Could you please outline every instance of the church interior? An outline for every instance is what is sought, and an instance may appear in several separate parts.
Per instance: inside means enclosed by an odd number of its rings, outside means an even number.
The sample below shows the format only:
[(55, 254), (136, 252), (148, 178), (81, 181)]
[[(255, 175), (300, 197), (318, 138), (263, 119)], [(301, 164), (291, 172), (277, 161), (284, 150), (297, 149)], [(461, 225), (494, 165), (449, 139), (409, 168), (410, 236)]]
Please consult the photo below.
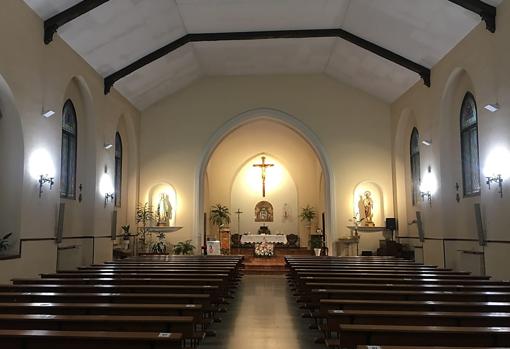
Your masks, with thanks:
[(510, 208), (510, 1), (498, 0), (4, 0), (0, 14), (0, 156), (3, 162), (0, 180), (0, 348), (187, 348), (319, 348), (510, 347), (510, 271), (505, 261), (510, 245), (506, 215)]

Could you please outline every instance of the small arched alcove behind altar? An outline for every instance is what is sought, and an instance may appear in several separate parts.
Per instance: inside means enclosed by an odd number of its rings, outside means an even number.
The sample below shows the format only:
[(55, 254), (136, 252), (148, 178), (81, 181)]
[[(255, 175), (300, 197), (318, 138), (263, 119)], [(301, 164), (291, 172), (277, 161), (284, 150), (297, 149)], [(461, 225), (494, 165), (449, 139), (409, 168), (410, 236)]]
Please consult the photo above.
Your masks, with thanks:
[(176, 227), (176, 218), (178, 211), (177, 195), (176, 191), (173, 186), (167, 183), (159, 183), (151, 187), (148, 194), (148, 201), (147, 201), (154, 211), (157, 212), (158, 210), (158, 206), (162, 198), (162, 195), (166, 195), (170, 204), (170, 213), (169, 226)]
[[(260, 227), (264, 225), (268, 227), (272, 234), (296, 234), (298, 231), (298, 219), (295, 214), (298, 212), (298, 194), (296, 185), (290, 173), (282, 163), (273, 157), (266, 154), (260, 154), (252, 157), (241, 166), (236, 175), (232, 183), (230, 200), (233, 213), (233, 220), (231, 227), (233, 232), (247, 233), (256, 234)], [(257, 219), (256, 214), (256, 205), (263, 200), (269, 202), (273, 209), (271, 217), (268, 221)], [(262, 189), (261, 172), (260, 168), (252, 166), (261, 162), (261, 156), (265, 156), (265, 163), (274, 165), (266, 169), (266, 196), (262, 197)], [(238, 219), (235, 213), (238, 209), (242, 212)]]

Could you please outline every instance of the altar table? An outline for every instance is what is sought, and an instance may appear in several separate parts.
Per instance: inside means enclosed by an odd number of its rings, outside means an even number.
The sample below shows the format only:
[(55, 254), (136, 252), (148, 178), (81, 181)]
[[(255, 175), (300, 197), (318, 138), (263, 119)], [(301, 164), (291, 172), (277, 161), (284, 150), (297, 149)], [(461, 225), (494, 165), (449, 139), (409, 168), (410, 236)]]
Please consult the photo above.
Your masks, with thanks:
[(273, 235), (255, 234), (251, 234), (249, 235), (242, 235), (241, 238), (241, 243), (261, 243), (265, 242), (270, 243), (279, 243), (286, 244), (287, 240), (286, 235)]

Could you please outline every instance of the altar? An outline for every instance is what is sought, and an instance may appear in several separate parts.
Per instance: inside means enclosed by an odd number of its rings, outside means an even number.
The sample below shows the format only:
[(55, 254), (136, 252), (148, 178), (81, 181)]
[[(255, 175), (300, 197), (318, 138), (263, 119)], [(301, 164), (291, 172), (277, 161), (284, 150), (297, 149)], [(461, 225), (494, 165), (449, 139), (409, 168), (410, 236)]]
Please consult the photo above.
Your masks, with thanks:
[(277, 243), (286, 244), (287, 240), (286, 235), (254, 234), (248, 234), (246, 235), (242, 235), (241, 238), (241, 243), (243, 244), (248, 243), (252, 243), (257, 244), (265, 242), (266, 243), (270, 243), (274, 244)]

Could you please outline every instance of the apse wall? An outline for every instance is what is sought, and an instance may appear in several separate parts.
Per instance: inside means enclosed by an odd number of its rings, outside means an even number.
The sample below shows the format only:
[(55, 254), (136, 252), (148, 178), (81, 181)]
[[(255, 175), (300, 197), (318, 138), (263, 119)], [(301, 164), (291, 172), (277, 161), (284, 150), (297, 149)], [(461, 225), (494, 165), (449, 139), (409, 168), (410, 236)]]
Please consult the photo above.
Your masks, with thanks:
[[(21, 159), (23, 167), (18, 178), (23, 186), (16, 192), (21, 207), (17, 210), (21, 224), (18, 228), (10, 222), (20, 240), (19, 247), (0, 258), (0, 282), (6, 282), (13, 277), (34, 277), (39, 273), (55, 271), (60, 247), (80, 246), (80, 263), (86, 264), (112, 259), (111, 221), (114, 208), (112, 204), (104, 205), (104, 198), (99, 191), (99, 179), (106, 170), (112, 176), (114, 165), (114, 151), (104, 149), (104, 143), (114, 143), (114, 138), (121, 116), (124, 120), (122, 128), (125, 135), (127, 172), (125, 178), (125, 193), (126, 201), (121, 204), (129, 210), (128, 197), (136, 203), (137, 196), (138, 158), (137, 141), (139, 112), (115, 91), (106, 97), (103, 93), (103, 79), (81, 58), (56, 35), (50, 46), (43, 43), (43, 21), (22, 1), (6, 1), (0, 12), (0, 40), (2, 47), (0, 58), (0, 75), (12, 93), (12, 107), (17, 113), (10, 113), (9, 117), (16, 115), (21, 126), (20, 142), (11, 145), (23, 144), (24, 148), (13, 150), (12, 155), (21, 149), (21, 154), (11, 158), (2, 156), (2, 167), (19, 167), (15, 160)], [(60, 199), (60, 159), (62, 124), (62, 107), (67, 98), (71, 98), (76, 105), (79, 127), (78, 146), (77, 185), (82, 184), (82, 202)], [(30, 174), (30, 157), (38, 148), (46, 151), (55, 168), (55, 184), (51, 191), (45, 185), (42, 197), (38, 196), (38, 183)], [(60, 202), (67, 202), (67, 207), (63, 242), (57, 244), (55, 240), (57, 209)], [(134, 228), (134, 209), (131, 203), (131, 211), (122, 213), (117, 225), (131, 222)], [(48, 110), (56, 111), (51, 118), (44, 118), (41, 113)], [(2, 197), (6, 192), (3, 183), (0, 189)], [(5, 104), (0, 109), (5, 112)], [(12, 221), (18, 218), (13, 214)], [(16, 206), (16, 199), (11, 204)]]
[[(164, 174), (165, 180), (171, 182), (184, 199), (187, 213), (182, 216), (183, 235), (197, 239), (202, 232), (196, 224), (195, 215), (202, 216), (203, 212), (194, 211), (193, 203), (198, 199), (196, 176), (206, 148), (214, 133), (232, 118), (249, 111), (256, 114), (258, 109), (271, 109), (290, 115), (308, 127), (317, 137), (327, 156), (331, 171), (334, 227), (328, 227), (332, 230), (330, 242), (348, 233), (347, 226), (352, 215), (353, 189), (359, 183), (366, 180), (375, 181), (382, 189), (387, 217), (393, 215), (392, 190), (390, 121), (390, 110), (387, 104), (358, 90), (321, 75), (288, 76), (212, 77), (201, 80), (156, 104), (143, 112), (141, 119), (141, 192), (145, 191)], [(209, 173), (209, 184), (213, 181)]]
[[(500, 146), (510, 149), (509, 135), (510, 131), (510, 42), (510, 3), (505, 1), (497, 8), (497, 29), (495, 35), (486, 30), (483, 22), (476, 28), (432, 69), (432, 88), (417, 84), (392, 105), (392, 133), (394, 153), (395, 200), (400, 220), (400, 233), (407, 241), (416, 246), (418, 254), (424, 256), (424, 262), (459, 269), (478, 269), (485, 265), (487, 275), (509, 279), (510, 273), (504, 261), (510, 247), (510, 239), (507, 218), (510, 207), (510, 193), (507, 182), (503, 183), (504, 197), (500, 198), (495, 187), (489, 190), (485, 182), (483, 171), (489, 154), (495, 147)], [(460, 111), (463, 98), (468, 91), (473, 94), (477, 102), (478, 122), (478, 137), (481, 177), (481, 195), (472, 197), (463, 197), (460, 146)], [(432, 198), (432, 207), (423, 201), (413, 207), (411, 200), (409, 146), (410, 135), (413, 127), (418, 128), (421, 140), (432, 140), (432, 146), (420, 145), (422, 179), (430, 165), (438, 181), (438, 191)], [(481, 203), (486, 229), (487, 246), (479, 245), (474, 210), (474, 203)], [(422, 212), (425, 234), (424, 242), (419, 241), (416, 224), (408, 225), (414, 218), (417, 210)], [(499, 103), (501, 107), (498, 112), (492, 113), (482, 108), (489, 103)], [(501, 163), (508, 163), (510, 159), (501, 159)], [(461, 187), (457, 191), (456, 182)], [(455, 198), (459, 192), (459, 201)]]

